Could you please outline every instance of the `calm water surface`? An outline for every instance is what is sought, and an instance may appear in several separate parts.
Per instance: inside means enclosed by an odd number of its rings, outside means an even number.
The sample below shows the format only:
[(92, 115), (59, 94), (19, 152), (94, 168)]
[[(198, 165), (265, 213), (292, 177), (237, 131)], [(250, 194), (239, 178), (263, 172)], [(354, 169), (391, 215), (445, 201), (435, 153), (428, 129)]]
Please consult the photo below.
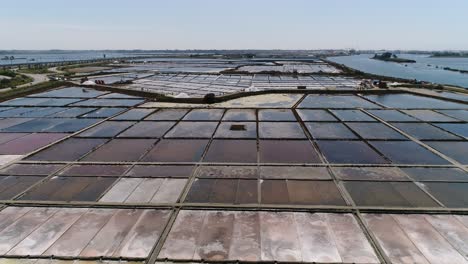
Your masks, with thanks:
[[(99, 59), (104, 58), (104, 53), (107, 58), (114, 58), (131, 57), (142, 56), (143, 54), (129, 52), (109, 51), (13, 51), (4, 51), (0, 50), (0, 65), (20, 64), (25, 63), (37, 63), (54, 62), (71, 61), (82, 60)], [(15, 59), (11, 61), (3, 59), (7, 56), (7, 57), (14, 56)]]
[(387, 62), (370, 59), (374, 54), (361, 54), (361, 55), (334, 57), (329, 57), (330, 60), (364, 72), (386, 76), (410, 79), (414, 79), (436, 83), (445, 84), (456, 85), (468, 88), (468, 74), (448, 71), (442, 68), (447, 67), (463, 70), (468, 70), (468, 58), (432, 58), (427, 55), (403, 54), (398, 55), (398, 57), (412, 59), (417, 61), (417, 63), (402, 64), (391, 62)]

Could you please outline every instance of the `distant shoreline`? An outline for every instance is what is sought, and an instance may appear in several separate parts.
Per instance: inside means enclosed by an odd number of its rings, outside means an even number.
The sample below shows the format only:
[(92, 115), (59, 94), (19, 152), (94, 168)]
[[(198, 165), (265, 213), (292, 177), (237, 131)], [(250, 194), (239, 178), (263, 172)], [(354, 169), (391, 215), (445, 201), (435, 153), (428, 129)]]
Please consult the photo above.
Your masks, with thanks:
[(448, 55), (444, 56), (433, 56), (435, 55), (428, 56), (431, 58), (468, 58), (468, 53), (467, 55), (459, 56), (452, 56)]
[(429, 57), (434, 58), (468, 58), (468, 53), (466, 52), (435, 52)]

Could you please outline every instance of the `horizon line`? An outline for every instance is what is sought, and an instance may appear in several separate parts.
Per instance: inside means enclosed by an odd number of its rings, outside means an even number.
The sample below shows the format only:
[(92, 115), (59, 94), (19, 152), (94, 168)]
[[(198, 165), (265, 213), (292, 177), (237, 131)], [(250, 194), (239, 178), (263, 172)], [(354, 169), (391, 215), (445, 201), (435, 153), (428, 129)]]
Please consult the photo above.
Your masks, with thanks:
[(0, 49), (0, 52), (5, 51), (347, 51), (351, 50), (360, 51), (407, 51), (430, 52), (444, 51), (453, 52), (468, 52), (468, 50), (446, 49), (429, 50), (419, 49), (359, 49), (349, 48), (329, 49), (325, 48), (315, 49), (252, 49), (208, 49), (210, 48), (204, 49), (60, 49), (53, 48), (49, 49)]

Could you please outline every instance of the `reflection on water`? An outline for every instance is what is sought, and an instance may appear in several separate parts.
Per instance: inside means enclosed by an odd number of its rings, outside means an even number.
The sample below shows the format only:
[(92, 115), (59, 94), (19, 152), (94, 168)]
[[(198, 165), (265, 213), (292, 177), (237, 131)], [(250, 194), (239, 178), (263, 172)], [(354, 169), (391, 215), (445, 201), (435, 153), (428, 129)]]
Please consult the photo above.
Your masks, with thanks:
[(387, 62), (370, 59), (374, 54), (361, 54), (361, 55), (334, 57), (328, 58), (332, 61), (343, 64), (352, 68), (374, 74), (410, 79), (414, 79), (437, 83), (456, 85), (468, 88), (468, 74), (461, 73), (444, 70), (443, 68), (446, 67), (463, 70), (468, 70), (468, 58), (431, 58), (427, 55), (401, 54), (397, 56), (404, 58), (412, 59), (417, 61), (417, 63), (402, 64), (391, 62)]

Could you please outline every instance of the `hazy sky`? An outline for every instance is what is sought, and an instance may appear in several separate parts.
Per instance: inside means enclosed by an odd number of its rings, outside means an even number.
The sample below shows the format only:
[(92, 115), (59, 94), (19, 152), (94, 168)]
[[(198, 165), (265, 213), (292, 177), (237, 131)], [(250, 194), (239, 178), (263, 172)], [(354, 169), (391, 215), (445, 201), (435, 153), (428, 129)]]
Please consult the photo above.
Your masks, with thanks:
[(76, 1), (66, 0), (0, 0), (0, 49), (312, 49), (343, 48), (368, 49), (468, 49), (468, 0), (280, 0), (80, 0)]

